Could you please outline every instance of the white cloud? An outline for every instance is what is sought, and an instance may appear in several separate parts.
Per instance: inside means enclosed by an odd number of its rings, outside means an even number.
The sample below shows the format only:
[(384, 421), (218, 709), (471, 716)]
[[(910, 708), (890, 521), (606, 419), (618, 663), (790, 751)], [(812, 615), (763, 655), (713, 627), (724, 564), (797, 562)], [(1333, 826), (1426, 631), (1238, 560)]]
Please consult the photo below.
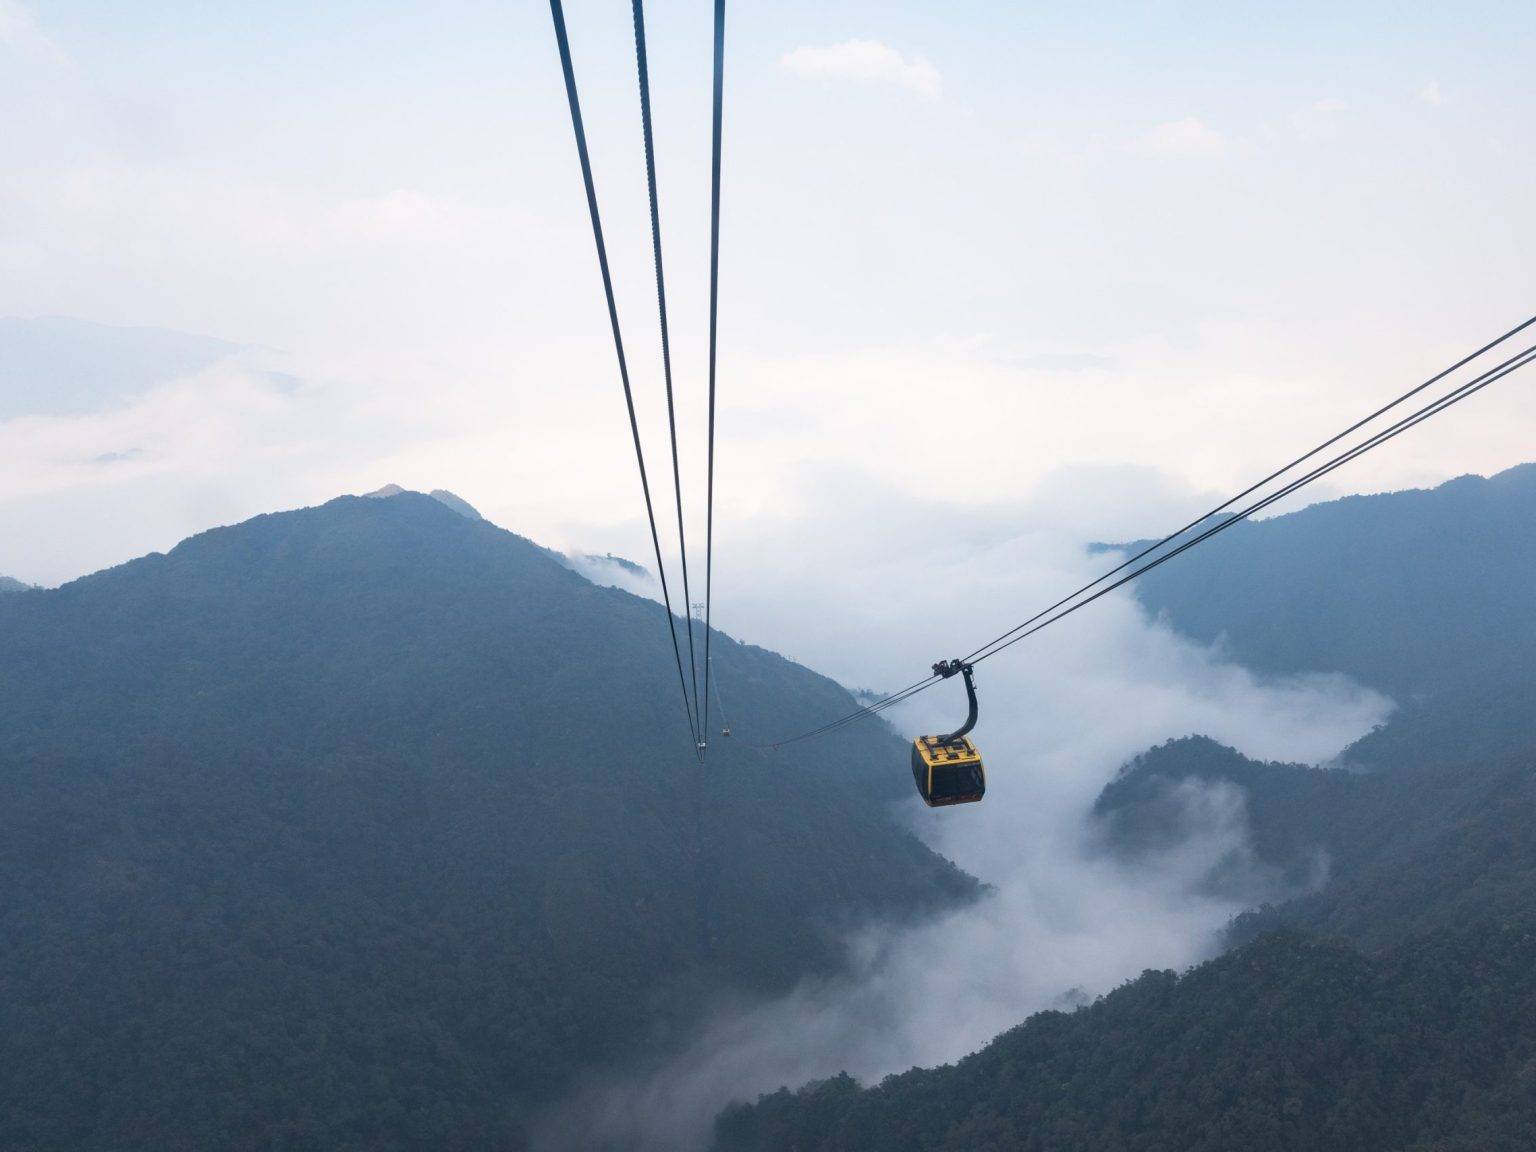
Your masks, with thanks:
[[(1092, 846), (1090, 812), (1100, 790), (1127, 758), (1171, 736), (1202, 732), (1260, 759), (1324, 761), (1385, 716), (1388, 701), (1335, 675), (1261, 678), (1178, 635), (1122, 592), (979, 669), (982, 710), (976, 738), (989, 760), (988, 798), (980, 805), (934, 813), (909, 798), (902, 810), (934, 848), (993, 886), (985, 900), (938, 919), (901, 927), (873, 925), (849, 940), (850, 975), (806, 982), (785, 997), (716, 1014), (689, 1049), (662, 1066), (603, 1080), (549, 1118), (534, 1148), (615, 1146), (677, 1150), (706, 1144), (711, 1118), (725, 1102), (845, 1070), (868, 1083), (909, 1067), (956, 1060), (1035, 1011), (1105, 992), (1147, 968), (1182, 968), (1211, 954), (1229, 917), (1245, 904), (1283, 894), (1248, 848), (1243, 794), (1234, 788), (1184, 790), (1191, 836), (1176, 849), (1130, 865), (1107, 859)], [(749, 639), (769, 640), (848, 682), (886, 688), (908, 682), (936, 656), (961, 650), (1113, 566), (1121, 557), (1089, 554), (1081, 548), (1084, 521), (1102, 523), (1104, 499), (1113, 491), (1156, 488), (1156, 476), (1077, 476), (1036, 509), (1016, 507), (997, 519), (935, 504), (891, 508), (884, 492), (844, 481), (828, 520), (799, 514), (732, 540), (719, 582), (730, 590), (729, 627)], [(963, 696), (952, 684), (913, 699), (890, 718), (907, 735), (947, 728), (964, 712)], [(1207, 894), (1200, 882), (1215, 871), (1236, 884), (1230, 897)], [(909, 541), (941, 538), (951, 546), (916, 557)], [(771, 737), (738, 719), (738, 738)], [(811, 553), (825, 561), (810, 572), (796, 558)]]
[(1438, 80), (1431, 80), (1420, 88), (1416, 94), (1416, 98), (1419, 103), (1437, 107), (1446, 102), (1447, 96)]
[(407, 233), (438, 221), (442, 215), (439, 206), (429, 197), (410, 189), (397, 189), (381, 196), (346, 201), (337, 206), (333, 218), (342, 232), (356, 232), (375, 237)]
[(849, 40), (838, 44), (823, 47), (803, 46), (784, 54), (778, 63), (786, 70), (801, 75), (855, 80), (864, 83), (894, 84), (930, 99), (939, 99), (942, 94), (942, 76), (930, 62), (921, 56), (908, 57), (882, 42), (865, 40)]
[[(1398, 129), (1349, 134), (1309, 106), (1343, 91), (1314, 88), (1294, 103), (1312, 135), (1262, 136), (1264, 116), (1238, 124), (1219, 103), (1174, 104), (1124, 122), (1124, 96), (1089, 72), (1062, 94), (1082, 115), (1026, 106), (980, 127), (947, 116), (944, 132), (816, 133), (810, 121), (753, 149), (781, 178), (741, 180), (730, 198), (721, 364), (733, 381), (721, 404), (720, 520), (772, 510), (810, 469), (867, 463), (896, 500), (917, 491), (971, 506), (1026, 498), (1044, 474), (1064, 464), (1168, 465), (1187, 483), (1234, 491), (1257, 458), (1283, 458), (1368, 409), (1391, 378), (1411, 379), (1482, 341), (1488, 316), (1521, 290), (1522, 269), (1496, 235), (1509, 213), (1452, 210), (1473, 192), (1430, 178), (1465, 147), (1497, 147), (1452, 131), (1404, 150)], [(390, 467), (336, 477), (326, 461), (299, 492), (250, 489), (250, 510), (391, 481), (459, 491), (489, 514), (552, 543), (629, 549), (612, 526), (637, 527), (632, 457), (560, 86), (529, 79), (528, 164), (507, 165), (460, 116), (458, 103), (425, 89), (398, 100), (319, 102), (299, 119), (240, 88), (216, 83), (189, 99), (150, 83), (123, 58), (94, 57), (90, 85), (0, 43), (0, 86), (40, 112), (9, 124), (0, 175), (0, 314), (57, 314), (198, 332), (291, 352), (375, 381), (361, 403), (426, 408), (441, 425), (428, 434), (415, 419), (372, 446)], [(1536, 398), (1517, 389), (1459, 407), (1453, 419), (1338, 473), (1349, 489), (1384, 489), (1527, 461), (1536, 438)], [(666, 444), (646, 202), (623, 120), (602, 200), (648, 443)], [(36, 519), (36, 535), (5, 541), (18, 554), (50, 546), (59, 557), (31, 577), (49, 580), (158, 545), (160, 536), (107, 548), (78, 518)], [(1129, 151), (1142, 131), (1187, 115), (1215, 116), (1228, 148), (1219, 156), (1154, 159)], [(1445, 274), (1468, 245), (1494, 253), (1477, 290), (1416, 304), (1379, 289), (1427, 267)], [(909, 456), (912, 432), (941, 420), (965, 430), (966, 469), (917, 469)], [(126, 481), (167, 459), (165, 445), (124, 435), (80, 451), (84, 457), (144, 448), (144, 457), (93, 469), (89, 482)], [(702, 348), (707, 278), (683, 275), (673, 291), (677, 347)], [(1518, 203), (1533, 160), (1510, 142), (1508, 157), (1486, 167), (1487, 203)], [(685, 478), (703, 476), (703, 403), (686, 381), (679, 399)], [(1457, 227), (1403, 265), (1401, 232), (1438, 212)], [(1513, 143), (1524, 119), (1519, 88), (1481, 131)], [(707, 267), (707, 229), (676, 228), (679, 267)], [(415, 390), (418, 364), (458, 383), (455, 401)], [(707, 187), (707, 151), (684, 150), (683, 187)], [(821, 35), (787, 67), (821, 68), (838, 35)], [(1411, 102), (1427, 68), (1399, 80), (1402, 114), (1435, 115)], [(1208, 185), (1232, 155), (1242, 158), (1241, 187)], [(907, 55), (931, 49), (917, 34), (876, 32)], [(11, 457), (0, 460), (0, 503), (21, 487)], [(815, 90), (858, 83), (785, 74), (780, 82)], [(886, 86), (861, 95), (911, 106), (923, 97)], [(1160, 147), (1202, 138), (1198, 128), (1153, 133)], [(814, 99), (775, 111), (812, 119), (826, 110)], [(30, 4), (46, 32), (69, 37), (41, 3)], [(269, 126), (252, 141), (229, 137), (230, 123)], [(10, 37), (22, 8), (0, 0)], [(956, 167), (975, 162), (974, 178), (955, 184)], [(140, 120), (166, 126), (149, 144)]]
[(406, 392), (371, 370), (358, 375), (322, 375), (280, 353), (245, 348), (189, 374), (169, 374), (138, 394), (80, 415), (30, 415), (0, 422), (0, 572), (25, 571), (29, 582), (56, 584), (149, 551), (167, 549), (192, 533), (278, 508), (316, 504), (344, 492), (370, 489), (397, 477), (414, 487), (427, 487), (396, 450), (406, 437), (440, 435), (442, 428), (420, 396), (452, 396), (452, 380), (415, 378)]
[(0, 44), (27, 51), (62, 59), (62, 53), (42, 31), (29, 9), (17, 0), (0, 0)]
[(1228, 145), (1224, 136), (1197, 117), (1189, 117), (1159, 124), (1138, 138), (1133, 147), (1133, 151), (1152, 156), (1196, 156), (1220, 154)]
[(1324, 98), (1315, 102), (1313, 106), (1314, 111), (1327, 114), (1340, 112), (1348, 109), (1349, 105), (1345, 100), (1337, 98)]

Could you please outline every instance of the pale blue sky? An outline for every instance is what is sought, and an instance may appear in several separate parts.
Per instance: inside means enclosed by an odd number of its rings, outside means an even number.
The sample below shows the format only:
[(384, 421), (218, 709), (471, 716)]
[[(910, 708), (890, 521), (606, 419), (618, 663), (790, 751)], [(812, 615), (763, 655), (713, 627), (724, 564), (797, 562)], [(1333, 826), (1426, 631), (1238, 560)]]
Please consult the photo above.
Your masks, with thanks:
[[(1027, 502), (1062, 471), (1138, 466), (1189, 494), (1225, 489), (1536, 309), (1528, 208), (1536, 198), (1531, 12), (1519, 4), (732, 4), (729, 17), (722, 341), (722, 499), (743, 531), (759, 516), (813, 515), (804, 492), (832, 474), (912, 496), (991, 506)], [(208, 489), (174, 529), (391, 481), (456, 488), (505, 522), (559, 541), (635, 533), (635, 486), (546, 4), (205, 4), (0, 2), (0, 102), (25, 113), (0, 121), (0, 315), (52, 314), (205, 334), (267, 349), (311, 386), (281, 396), (192, 394), (73, 423), (0, 427), (13, 461), (0, 476), (0, 513), (42, 502), (143, 503), (147, 484)], [(691, 476), (699, 473), (708, 160), (709, 5), (654, 2), (648, 11), (676, 357)], [(628, 5), (572, 0), (567, 11), (646, 430), (660, 433), (659, 372)], [(1395, 486), (1517, 463), (1536, 441), (1536, 405), (1516, 385), (1341, 478), (1340, 489)], [(968, 468), (927, 476), (906, 466), (913, 434), (934, 425), (967, 429)], [(139, 447), (151, 427), (161, 438), (110, 475), (72, 472), (58, 445), (79, 443), (86, 459)], [(582, 474), (553, 492), (543, 480), (569, 452)], [(216, 451), (182, 429), (233, 428)]]
[[(729, 3), (715, 624), (854, 684), (889, 690), (1055, 600), (1109, 566), (1080, 545), (1164, 533), (1536, 309), (1531, 4)], [(497, 522), (553, 546), (650, 558), (547, 7), (519, 3), (0, 3), (0, 317), (77, 317), (0, 326), (0, 573), (52, 584), (251, 515), (396, 483), (457, 491)], [(877, 942), (876, 979), (825, 997), (812, 988), (718, 1033), (750, 1043), (700, 1047), (703, 1082), (741, 1094), (850, 1068), (862, 1076), (955, 1058), (1070, 988), (1107, 989), (1142, 967), (1191, 964), (1236, 908), (1190, 897), (1178, 870), (1232, 857), (1232, 810), (1218, 797), (1215, 828), (1161, 874), (1120, 877), (1076, 860), (1080, 817), (1126, 757), (1170, 736), (1201, 731), (1258, 758), (1324, 760), (1383, 717), (1387, 702), (1334, 676), (1261, 680), (1144, 616), (1124, 591), (986, 665), (981, 736), (998, 778), (967, 821), (931, 825), (937, 846), (997, 889), (967, 916)], [(710, 4), (653, 0), (650, 33), (673, 331), (695, 559), (701, 535)], [(571, 0), (567, 9), (656, 490), (668, 489), (653, 288), (628, 4)], [(1536, 376), (1498, 386), (1335, 476), (1323, 494), (1420, 484), (1536, 458)], [(43, 374), (56, 346), (60, 372), (101, 372), (39, 404), (6, 383), (16, 364)], [(903, 705), (901, 728), (935, 732), (961, 704), (948, 688)], [(663, 1112), (673, 1084), (647, 1076), (639, 1112)], [(207, 342), (100, 325), (178, 330), (242, 344), (233, 355)]]

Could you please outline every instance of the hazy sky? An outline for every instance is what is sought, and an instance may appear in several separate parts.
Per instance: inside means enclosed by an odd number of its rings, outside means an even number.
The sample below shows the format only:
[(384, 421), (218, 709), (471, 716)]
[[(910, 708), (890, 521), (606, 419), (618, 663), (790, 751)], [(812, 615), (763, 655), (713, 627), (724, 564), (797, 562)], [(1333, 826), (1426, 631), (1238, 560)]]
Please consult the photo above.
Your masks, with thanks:
[[(1156, 531), (1164, 496), (1183, 508), (1234, 485), (1536, 310), (1527, 226), (1536, 188), (1529, 6), (885, 3), (732, 5), (728, 25), (719, 492), (723, 547), (766, 519), (812, 521), (845, 491), (878, 492), (893, 532), (916, 531), (921, 501), (997, 509), (1100, 509), (1082, 533)], [(553, 543), (643, 552), (638, 493), (547, 8), (543, 3), (205, 5), (0, 0), (0, 272), (0, 316), (59, 315), (215, 336), (254, 349), (218, 368), (85, 413), (0, 420), (0, 571), (51, 583), (174, 541), (190, 530), (386, 483), (455, 489), (499, 522)], [(710, 7), (653, 0), (650, 39), (675, 353), (690, 494), (701, 491)], [(656, 471), (664, 474), (658, 347), (628, 5), (574, 0), (567, 10), (632, 362)], [(1536, 398), (1515, 380), (1342, 474), (1335, 489), (1373, 489), (1496, 469), (1536, 455)]]
[[(1104, 566), (1078, 545), (1164, 531), (1536, 311), (1529, 219), (1536, 200), (1536, 37), (1529, 3), (785, 3), (730, 5), (724, 182), (717, 623), (860, 686), (889, 690), (1002, 629)], [(36, 401), (6, 392), (21, 357), (0, 338), (0, 573), (52, 584), (251, 515), (393, 483), (454, 489), (499, 523), (554, 545), (650, 556), (547, 7), (544, 3), (0, 3), (0, 318), (52, 316), (197, 334), (240, 347), (189, 370), (207, 344), (133, 335), (132, 364), (102, 375), (97, 403), (74, 373), (112, 342), (85, 328)], [(1081, 814), (1125, 757), (1164, 737), (1207, 731), (1256, 755), (1323, 759), (1382, 716), (1386, 701), (1327, 676), (1261, 683), (1113, 598), (987, 668), (982, 738), (996, 769), (987, 804), (923, 824), (933, 843), (996, 886), (996, 897), (952, 920), (873, 942), (856, 979), (721, 1021), (682, 1068), (610, 1097), (617, 1111), (701, 1118), (730, 1093), (850, 1066), (863, 1075), (958, 1054), (1077, 983), (1097, 992), (1150, 963), (1182, 965), (1203, 955), (1232, 907), (1190, 898), (1183, 883), (1211, 861), (1198, 855), (1151, 874), (1115, 869), (1079, 851)], [(674, 347), (695, 543), (700, 511), (708, 204), (710, 5), (652, 0), (650, 42)], [(570, 0), (567, 14), (656, 488), (667, 489), (656, 321), (629, 8), (620, 0)], [(1536, 379), (1514, 378), (1338, 475), (1326, 494), (1418, 484), (1536, 459)], [(966, 990), (939, 1027), (910, 1001), (925, 976)], [(932, 731), (959, 701), (934, 691), (895, 720)], [(1207, 851), (1242, 845), (1233, 812), (1214, 811)]]
[[(990, 885), (980, 902), (916, 925), (871, 925), (850, 940), (850, 971), (826, 980), (808, 979), (786, 997), (716, 1011), (684, 1053), (656, 1064), (606, 1069), (548, 1117), (540, 1152), (612, 1146), (687, 1152), (706, 1145), (711, 1119), (727, 1101), (847, 1071), (869, 1084), (908, 1067), (953, 1062), (1036, 1010), (1063, 1004), (1063, 994), (1096, 996), (1150, 968), (1183, 968), (1219, 951), (1221, 930), (1241, 908), (1295, 894), (1250, 849), (1243, 791), (1188, 783), (1180, 791), (1188, 837), (1175, 848), (1122, 863), (1103, 853), (1088, 817), (1097, 794), (1128, 758), (1171, 737), (1201, 733), (1262, 759), (1323, 762), (1388, 716), (1390, 701), (1337, 675), (1258, 677), (1146, 615), (1132, 599), (1113, 597), (976, 670), (981, 709), (976, 739), (989, 767), (985, 802), (930, 811), (911, 797), (892, 812), (943, 854)], [(789, 544), (807, 530), (791, 522), (752, 541), (752, 551), (732, 555), (733, 612), (748, 635), (763, 635), (843, 679), (890, 688), (908, 682), (935, 657), (996, 631), (1003, 604), (1039, 606), (1107, 568), (1105, 556), (1086, 556), (1070, 537), (1047, 529), (988, 545), (985, 518), (957, 517), (954, 548), (913, 552), (856, 494), (821, 518), (809, 566)], [(949, 730), (964, 714), (964, 691), (953, 680), (885, 714), (905, 734)], [(737, 722), (734, 739), (761, 740), (776, 736)], [(1330, 862), (1321, 851), (1313, 859), (1317, 879), (1326, 876)], [(1220, 879), (1220, 897), (1201, 881)]]

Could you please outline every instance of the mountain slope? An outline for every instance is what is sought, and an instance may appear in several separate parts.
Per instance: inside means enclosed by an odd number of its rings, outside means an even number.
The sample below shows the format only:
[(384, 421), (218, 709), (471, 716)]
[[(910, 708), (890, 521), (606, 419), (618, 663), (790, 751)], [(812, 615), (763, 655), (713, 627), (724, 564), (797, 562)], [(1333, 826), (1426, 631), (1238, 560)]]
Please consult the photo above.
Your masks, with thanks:
[(1189, 786), (1236, 786), (1242, 793), (1255, 852), (1299, 891), (1322, 860), (1332, 876), (1325, 891), (1251, 921), (1301, 923), (1375, 946), (1439, 925), (1453, 926), (1536, 895), (1536, 840), (1519, 827), (1536, 745), (1536, 611), (1536, 465), (1523, 465), (1487, 479), (1466, 476), (1429, 490), (1344, 499), (1260, 523), (1240, 525), (1214, 543), (1150, 574), (1137, 588), (1146, 605), (1195, 638), (1223, 643), (1231, 657), (1262, 672), (1341, 671), (1393, 694), (1400, 706), (1384, 725), (1349, 748), (1340, 760), (1365, 774), (1255, 763), (1204, 740), (1177, 740), (1131, 762), (1095, 805), (1104, 843), (1132, 856), (1180, 834), (1179, 801)]
[[(865, 917), (916, 915), (972, 896), (976, 885), (889, 822), (887, 801), (903, 795), (903, 746), (882, 729), (841, 732), (809, 759), (773, 757), (718, 739), (705, 774), (691, 755), (659, 606), (582, 580), (528, 542), (415, 493), (260, 517), (57, 589), (0, 599), (0, 1111), (0, 1148), (518, 1148), (522, 1119), (581, 1068), (658, 1042), (716, 989), (784, 989), (805, 971), (838, 963), (838, 930)], [(842, 688), (772, 654), (716, 637), (713, 649), (738, 732), (771, 734), (817, 722), (850, 707)]]
[(1459, 927), (1536, 904), (1536, 839), (1524, 826), (1536, 757), (1536, 634), (1536, 465), (1525, 465), (1486, 479), (1466, 476), (1430, 490), (1345, 499), (1235, 530), (1221, 551), (1198, 550), (1152, 573), (1138, 592), (1149, 606), (1198, 639), (1223, 641), (1233, 658), (1265, 672), (1339, 670), (1392, 693), (1401, 705), (1385, 724), (1347, 750), (1342, 760), (1366, 773), (1259, 764), (1204, 740), (1174, 741), (1133, 761), (1100, 797), (1095, 810), (1105, 844), (1133, 856), (1180, 834), (1179, 800), (1190, 784), (1240, 787), (1255, 853), (1300, 893), (1326, 864), (1327, 886), (1244, 921), (1239, 936), (1276, 923), (1300, 924), (1376, 947), (1440, 926)]
[(1362, 740), (1349, 754), (1351, 761), (1376, 765), (1494, 755), (1536, 744), (1536, 717), (1528, 703), (1536, 694), (1536, 504), (1536, 464), (1525, 464), (1489, 478), (1465, 476), (1433, 488), (1342, 499), (1262, 522), (1246, 522), (1148, 574), (1134, 584), (1140, 601), (1192, 638), (1221, 643), (1235, 661), (1263, 673), (1339, 671), (1393, 696), (1401, 710), (1384, 729)]
[(1041, 1013), (956, 1065), (896, 1075), (867, 1090), (842, 1077), (731, 1108), (717, 1122), (717, 1152), (1170, 1152), (1516, 1152), (1527, 1148), (1536, 1118), (1536, 936), (1526, 929), (1497, 929), (1462, 935), (1441, 934), (1377, 957), (1287, 934), (1271, 935), (1183, 975), (1150, 972), (1075, 1014)]
[[(1306, 893), (1239, 918), (1233, 951), (1182, 976), (1151, 973), (1075, 1015), (1041, 1014), (953, 1067), (912, 1071), (865, 1090), (843, 1077), (728, 1110), (717, 1126), (720, 1152), (1003, 1149), (1045, 1152), (1317, 1152), (1510, 1152), (1531, 1147), (1536, 1124), (1536, 836), (1530, 818), (1536, 795), (1536, 652), (1536, 468), (1526, 466), (1487, 480), (1466, 477), (1433, 490), (1340, 501), (1235, 530), (1145, 578), (1140, 597), (1179, 629), (1268, 674), (1339, 670), (1393, 694), (1400, 708), (1383, 727), (1347, 750), (1348, 769), (1254, 762), (1203, 737), (1171, 741), (1134, 759), (1097, 800), (1095, 830), (1102, 844), (1130, 859), (1150, 859), (1184, 841), (1211, 788), (1237, 793), (1248, 821), (1249, 841), (1204, 878), (1211, 889)], [(1269, 929), (1278, 923), (1349, 938), (1329, 941)]]
[[(1536, 801), (1536, 754), (1512, 755), (1497, 760), (1467, 764), (1409, 764), (1393, 770), (1365, 774), (1297, 765), (1257, 763), (1202, 737), (1172, 741), (1137, 758), (1102, 793), (1095, 806), (1097, 832), (1105, 844), (1125, 859), (1142, 859), (1181, 840), (1188, 833), (1188, 786), (1232, 785), (1242, 789), (1251, 850), (1295, 898), (1239, 918), (1234, 940), (1281, 924), (1341, 936), (1370, 948), (1405, 942), (1435, 929), (1465, 929), (1484, 923), (1502, 923), (1536, 912), (1536, 839), (1528, 817)], [(1207, 883), (1230, 892), (1249, 877), (1221, 875), (1225, 861)]]

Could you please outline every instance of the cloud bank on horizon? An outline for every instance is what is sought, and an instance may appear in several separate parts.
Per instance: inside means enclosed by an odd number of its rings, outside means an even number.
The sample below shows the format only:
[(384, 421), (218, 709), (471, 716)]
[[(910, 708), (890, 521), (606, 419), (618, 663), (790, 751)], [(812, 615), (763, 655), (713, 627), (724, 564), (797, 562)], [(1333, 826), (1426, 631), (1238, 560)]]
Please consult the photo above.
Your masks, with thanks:
[(803, 76), (849, 80), (869, 84), (890, 84), (933, 100), (941, 98), (943, 91), (942, 77), (936, 68), (923, 57), (908, 57), (889, 45), (876, 41), (855, 39), (828, 46), (804, 46), (793, 49), (780, 57), (779, 64), (785, 71)]
[[(1536, 272), (1507, 237), (1536, 188), (1536, 101), (1510, 42), (1524, 27), (1503, 5), (1392, 14), (1397, 36), (1383, 44), (1368, 14), (1307, 2), (1284, 13), (1243, 5), (1218, 22), (1102, 3), (1039, 11), (980, 4), (958, 28), (940, 8), (841, 13), (798, 2), (734, 12), (729, 32), (721, 348), (719, 522), (742, 532), (823, 511), (806, 486), (848, 478), (898, 504), (932, 499), (969, 510), (1030, 506), (1070, 478), (1141, 468), (1191, 492), (1231, 491), (1517, 319), (1536, 294)], [(536, 7), (391, 9), (360, 26), (343, 5), (298, 18), (281, 6), (260, 19), (237, 6), (149, 22), (138, 3), (89, 10), (0, 2), (0, 100), (35, 113), (0, 121), (0, 316), (61, 316), (216, 337), (246, 351), (215, 369), (172, 366), (133, 394), (103, 389), (95, 407), (0, 414), (0, 570), (50, 584), (170, 543), (204, 526), (393, 481), (459, 491), (494, 519), (558, 547), (640, 554), (634, 470), (546, 14)], [(702, 473), (710, 26), (689, 8), (660, 6), (652, 13), (657, 126), (685, 484), (696, 495)], [(641, 418), (653, 461), (665, 458), (665, 421), (629, 26), (590, 5), (569, 13)], [(1510, 387), (1339, 473), (1333, 492), (1401, 487), (1520, 463), (1536, 440), (1536, 398)], [(915, 446), (937, 427), (964, 439), (964, 467), (932, 466)], [(1132, 485), (1117, 498), (1138, 535), (1157, 530), (1158, 508)], [(1451, 36), (1483, 52), (1425, 63), (1419, 47)], [(100, 382), (76, 376), (32, 386), (87, 391)]]
[(42, 30), (33, 12), (19, 0), (0, 0), (0, 46), (8, 47), (20, 52), (42, 55), (55, 62), (62, 62), (65, 58), (61, 50)]
[[(679, 1056), (649, 1067), (610, 1069), (546, 1118), (536, 1149), (608, 1146), (681, 1150), (705, 1147), (713, 1116), (728, 1102), (846, 1071), (868, 1083), (911, 1067), (956, 1061), (1037, 1010), (1081, 1004), (1149, 968), (1183, 968), (1212, 954), (1219, 931), (1242, 906), (1288, 894), (1281, 880), (1255, 861), (1248, 842), (1242, 794), (1230, 788), (1188, 789), (1191, 837), (1155, 861), (1123, 865), (1093, 850), (1086, 817), (1099, 790), (1128, 758), (1165, 739), (1201, 732), (1263, 760), (1325, 762), (1386, 717), (1390, 701), (1335, 674), (1263, 679), (1174, 633), (1121, 592), (977, 670), (982, 715), (975, 736), (988, 761), (986, 801), (966, 809), (909, 809), (919, 836), (993, 888), (980, 903), (915, 927), (866, 926), (848, 939), (850, 974), (808, 982), (781, 999), (722, 1007)], [(853, 497), (812, 537), (766, 535), (725, 582), (747, 636), (782, 636), (810, 665), (887, 688), (912, 680), (912, 673), (1113, 566), (1118, 557), (1085, 554), (1064, 524), (1037, 519), (1023, 535), (990, 518), (930, 507), (926, 515), (944, 524), (954, 549), (914, 549), (875, 505)], [(960, 718), (961, 696), (941, 686), (889, 714), (903, 734), (940, 730)], [(1200, 882), (1219, 868), (1231, 895), (1212, 896)], [(796, 560), (808, 550), (827, 562), (809, 575)], [(1103, 487), (1122, 490), (1154, 478), (1121, 476)], [(785, 734), (737, 732), (755, 741)]]

